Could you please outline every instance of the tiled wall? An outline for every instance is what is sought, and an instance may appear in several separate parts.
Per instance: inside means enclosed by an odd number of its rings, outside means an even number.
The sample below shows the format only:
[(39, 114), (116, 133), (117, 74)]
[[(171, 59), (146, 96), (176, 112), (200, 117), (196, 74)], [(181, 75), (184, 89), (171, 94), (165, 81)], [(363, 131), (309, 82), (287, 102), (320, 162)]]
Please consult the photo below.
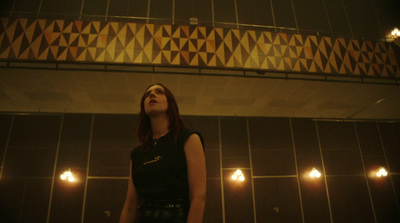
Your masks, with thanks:
[[(198, 129), (205, 137), (207, 169), (207, 199), (204, 223), (278, 222), (394, 222), (400, 222), (400, 163), (400, 124), (379, 122), (344, 122), (316, 121), (309, 119), (287, 118), (203, 117), (183, 116), (187, 127)], [(96, 222), (117, 222), (125, 197), (128, 183), (129, 153), (138, 142), (136, 138), (136, 115), (68, 114), (27, 114), (1, 114), (0, 119), (0, 159), (1, 167), (0, 195), (2, 222), (6, 213), (12, 222), (64, 222)], [(79, 183), (65, 184), (58, 176), (69, 168), (78, 175)], [(369, 171), (381, 166), (390, 170), (390, 176), (382, 179), (370, 178)], [(241, 184), (232, 182), (230, 175), (240, 167), (247, 179)], [(325, 176), (313, 182), (304, 175), (314, 166)]]
[(7, 60), (22, 60), (56, 62), (76, 62), (161, 65), (203, 67), (231, 68), (310, 73), (361, 75), (383, 77), (400, 77), (400, 69), (391, 43), (352, 39), (323, 37), (319, 36), (224, 28), (131, 23), (127, 22), (74, 21), (45, 19), (5, 18), (0, 18), (0, 59)]

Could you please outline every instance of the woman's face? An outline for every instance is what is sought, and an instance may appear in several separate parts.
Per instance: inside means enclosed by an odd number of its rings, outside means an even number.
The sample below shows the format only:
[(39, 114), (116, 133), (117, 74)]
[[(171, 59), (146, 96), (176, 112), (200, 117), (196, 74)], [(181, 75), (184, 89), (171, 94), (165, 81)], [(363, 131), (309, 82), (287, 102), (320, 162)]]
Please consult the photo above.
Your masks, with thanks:
[(163, 113), (166, 113), (168, 108), (168, 102), (165, 93), (164, 88), (160, 85), (154, 85), (150, 87), (149, 87), (145, 93), (144, 107), (146, 115), (152, 116)]

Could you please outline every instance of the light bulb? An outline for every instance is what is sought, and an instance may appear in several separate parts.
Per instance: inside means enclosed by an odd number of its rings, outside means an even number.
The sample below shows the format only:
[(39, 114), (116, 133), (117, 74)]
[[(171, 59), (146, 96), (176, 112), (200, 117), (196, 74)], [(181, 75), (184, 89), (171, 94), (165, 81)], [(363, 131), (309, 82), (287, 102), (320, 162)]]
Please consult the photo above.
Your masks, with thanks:
[(70, 182), (75, 182), (76, 180), (76, 179), (73, 174), (69, 169), (68, 171), (66, 171), (62, 174), (60, 176), (61, 180), (66, 181), (64, 180), (68, 180)]
[(380, 167), (378, 171), (376, 173), (377, 178), (378, 177), (387, 176), (388, 174), (388, 173), (385, 168), (381, 167)]
[(231, 176), (233, 180), (235, 180), (244, 181), (245, 179), (243, 172), (239, 169), (237, 170), (236, 170), (232, 176)]
[(312, 178), (317, 178), (321, 177), (321, 173), (315, 168), (314, 168), (310, 171), (309, 176)]
[(66, 180), (67, 176), (64, 174), (63, 174), (59, 177), (63, 180)]

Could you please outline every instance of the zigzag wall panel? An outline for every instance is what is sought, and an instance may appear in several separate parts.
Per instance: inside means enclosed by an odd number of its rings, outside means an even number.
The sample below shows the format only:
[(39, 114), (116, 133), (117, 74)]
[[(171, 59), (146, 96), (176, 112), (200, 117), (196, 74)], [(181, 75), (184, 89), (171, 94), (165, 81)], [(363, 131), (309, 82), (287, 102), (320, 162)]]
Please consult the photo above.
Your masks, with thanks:
[(207, 27), (146, 24), (119, 22), (78, 21), (35, 19), (23, 19), (1, 18), (0, 27), (0, 60), (27, 60), (108, 63), (142, 64), (207, 67), (254, 69), (277, 71), (376, 76), (381, 77), (400, 77), (400, 71), (398, 63), (391, 44), (386, 42), (325, 37), (264, 31), (245, 30)]

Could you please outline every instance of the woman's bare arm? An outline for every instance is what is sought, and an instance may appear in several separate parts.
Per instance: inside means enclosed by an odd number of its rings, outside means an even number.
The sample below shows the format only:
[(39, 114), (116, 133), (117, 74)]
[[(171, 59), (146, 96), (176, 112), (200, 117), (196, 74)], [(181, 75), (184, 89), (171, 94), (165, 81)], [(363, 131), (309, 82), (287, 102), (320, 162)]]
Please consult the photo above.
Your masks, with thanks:
[(119, 223), (133, 223), (137, 221), (139, 213), (137, 207), (139, 203), (139, 199), (134, 185), (133, 182), (131, 173), (132, 169), (132, 163), (131, 161), (130, 166), (129, 180), (127, 194), (125, 203), (122, 210)]
[(206, 194), (206, 171), (205, 156), (202, 144), (199, 135), (193, 133), (186, 142), (184, 147), (187, 164), (190, 195), (190, 206), (187, 223), (201, 223), (203, 219), (205, 202)]

